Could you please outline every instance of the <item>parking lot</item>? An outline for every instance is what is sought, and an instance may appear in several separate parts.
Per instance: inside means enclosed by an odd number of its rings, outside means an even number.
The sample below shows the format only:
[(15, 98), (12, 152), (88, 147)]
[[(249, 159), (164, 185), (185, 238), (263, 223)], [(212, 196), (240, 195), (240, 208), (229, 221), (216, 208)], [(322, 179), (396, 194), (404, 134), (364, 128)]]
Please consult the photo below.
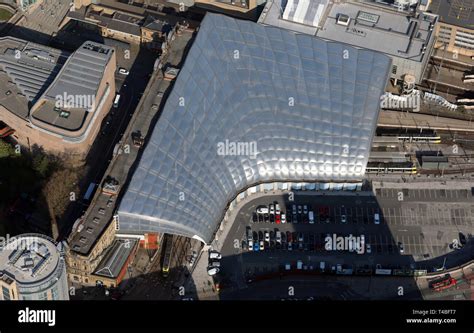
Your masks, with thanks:
[[(358, 195), (354, 193), (344, 195), (316, 193), (296, 194), (292, 202), (287, 195), (273, 195), (257, 198), (242, 207), (222, 247), (223, 261), (221, 273), (230, 279), (245, 278), (250, 275), (276, 272), (289, 263), (293, 268), (298, 261), (302, 262), (305, 270), (320, 270), (321, 261), (325, 263), (327, 271), (338, 265), (345, 267), (372, 267), (376, 266), (433, 270), (443, 266), (443, 260), (447, 258), (444, 264), (448, 267), (471, 256), (461, 243), (460, 233), (469, 240), (473, 230), (473, 198), (470, 191), (462, 190), (409, 190), (381, 189), (376, 196), (367, 193)], [(325, 249), (325, 238), (328, 234), (340, 236), (364, 236), (365, 244), (363, 253), (345, 250), (337, 251), (329, 251)], [(271, 217), (270, 210), (276, 211), (276, 202), (280, 209), (280, 218)], [(310, 211), (313, 212), (313, 223), (310, 223)], [(257, 209), (263, 209), (266, 213), (257, 213)], [(293, 214), (293, 205), (296, 205), (296, 214)], [(375, 215), (379, 214), (377, 225)], [(398, 196), (401, 191), (404, 197)], [(252, 246), (249, 250), (249, 240)]]

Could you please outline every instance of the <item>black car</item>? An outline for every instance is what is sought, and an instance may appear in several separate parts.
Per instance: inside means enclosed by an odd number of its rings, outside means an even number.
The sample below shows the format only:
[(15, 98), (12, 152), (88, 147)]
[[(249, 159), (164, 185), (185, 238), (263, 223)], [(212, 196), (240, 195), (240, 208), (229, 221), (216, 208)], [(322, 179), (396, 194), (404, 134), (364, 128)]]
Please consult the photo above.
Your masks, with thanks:
[(298, 234), (297, 232), (293, 232), (292, 235), (292, 240), (294, 243), (298, 242)]
[(275, 223), (275, 216), (272, 214), (270, 214), (269, 217), (270, 223)]
[(258, 222), (258, 218), (257, 213), (254, 212), (252, 215), (252, 222), (254, 223)]
[(260, 214), (258, 214), (258, 221), (259, 223), (263, 223), (265, 220), (264, 219), (264, 215)]
[(292, 215), (291, 214), (287, 214), (286, 217), (286, 222), (288, 223), (292, 223)]
[(270, 231), (269, 233), (270, 235), (270, 239), (271, 241), (275, 241), (275, 235), (274, 231)]
[(298, 242), (301, 243), (305, 240), (304, 239), (303, 233), (299, 232), (301, 233), (298, 233)]
[(259, 231), (258, 234), (258, 240), (261, 241), (265, 238), (264, 237), (263, 231)]
[(253, 236), (253, 240), (255, 243), (258, 239), (258, 235), (256, 231), (253, 231), (252, 236)]
[(461, 245), (466, 245), (467, 241), (467, 240), (466, 236), (462, 233), (460, 231), (459, 236), (459, 241)]
[(269, 220), (269, 214), (264, 214), (263, 216), (264, 222), (267, 222), (268, 224)]
[(292, 217), (292, 223), (296, 224), (297, 222), (298, 224), (298, 216), (297, 214), (293, 214)]
[(285, 232), (281, 232), (281, 240), (282, 242), (286, 242), (287, 241)]

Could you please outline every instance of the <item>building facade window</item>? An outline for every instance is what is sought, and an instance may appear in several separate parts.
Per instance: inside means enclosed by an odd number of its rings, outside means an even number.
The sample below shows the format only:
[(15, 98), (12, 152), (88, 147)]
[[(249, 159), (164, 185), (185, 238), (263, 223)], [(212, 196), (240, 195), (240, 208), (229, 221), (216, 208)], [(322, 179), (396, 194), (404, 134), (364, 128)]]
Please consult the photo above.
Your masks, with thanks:
[(9, 289), (4, 286), (2, 286), (3, 301), (4, 300), (10, 300), (10, 296)]

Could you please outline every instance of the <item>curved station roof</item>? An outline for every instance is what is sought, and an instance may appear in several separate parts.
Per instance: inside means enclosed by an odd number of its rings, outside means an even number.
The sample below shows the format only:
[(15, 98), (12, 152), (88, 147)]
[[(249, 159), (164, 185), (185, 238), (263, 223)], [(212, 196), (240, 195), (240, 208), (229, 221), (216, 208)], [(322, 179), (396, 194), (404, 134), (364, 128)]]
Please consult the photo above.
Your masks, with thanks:
[(382, 54), (277, 28), (215, 14), (207, 14), (134, 174), (118, 210), (121, 232), (136, 233), (155, 232), (177, 234), (197, 238), (209, 243), (221, 220), (228, 204), (239, 192), (257, 183), (281, 181), (345, 181), (360, 180), (364, 173), (377, 121), (380, 97), (385, 89), (391, 60)]

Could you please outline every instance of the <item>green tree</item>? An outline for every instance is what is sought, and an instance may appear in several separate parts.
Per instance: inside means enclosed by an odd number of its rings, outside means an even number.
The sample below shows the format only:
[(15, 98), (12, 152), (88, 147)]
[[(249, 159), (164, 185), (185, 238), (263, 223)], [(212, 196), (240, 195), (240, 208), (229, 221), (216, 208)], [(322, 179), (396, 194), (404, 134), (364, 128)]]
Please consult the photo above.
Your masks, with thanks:
[(15, 154), (14, 150), (12, 146), (6, 142), (2, 140), (0, 140), (0, 158), (3, 158), (8, 157)]

